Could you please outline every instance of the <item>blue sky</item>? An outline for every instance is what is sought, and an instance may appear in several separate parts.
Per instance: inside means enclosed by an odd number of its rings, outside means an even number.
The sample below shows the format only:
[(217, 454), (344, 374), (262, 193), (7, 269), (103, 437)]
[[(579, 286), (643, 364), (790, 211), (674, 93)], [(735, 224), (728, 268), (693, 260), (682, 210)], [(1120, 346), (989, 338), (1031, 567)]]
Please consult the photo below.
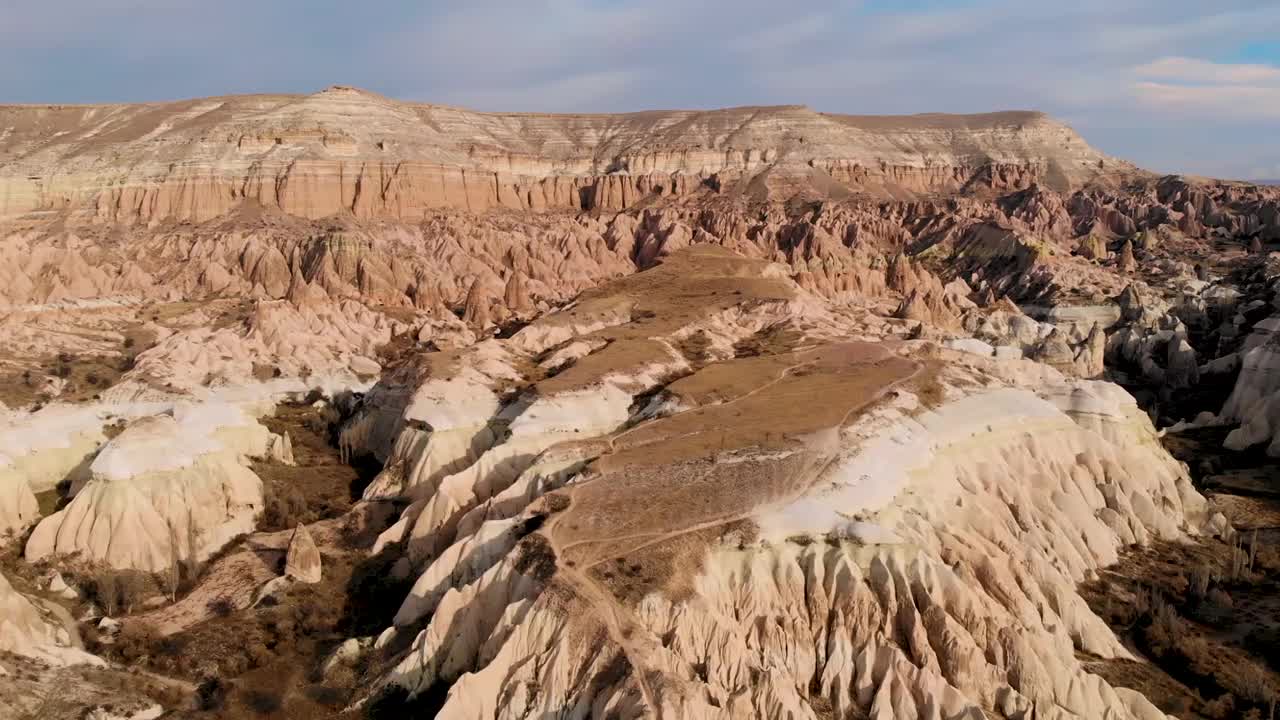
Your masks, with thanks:
[(398, 98), (463, 105), (483, 109), (599, 111), (802, 103), (824, 111), (858, 113), (965, 112), (1027, 108), (1044, 110), (1068, 122), (1101, 149), (1155, 170), (1235, 177), (1280, 177), (1280, 1), (1266, 0), (1074, 0), (1066, 3), (1025, 0), (811, 0), (807, 2), (647, 0), (475, 0), (471, 2), (306, 0), (0, 0), (0, 102), (97, 102), (157, 100), (246, 92), (312, 92), (336, 83), (356, 85)]

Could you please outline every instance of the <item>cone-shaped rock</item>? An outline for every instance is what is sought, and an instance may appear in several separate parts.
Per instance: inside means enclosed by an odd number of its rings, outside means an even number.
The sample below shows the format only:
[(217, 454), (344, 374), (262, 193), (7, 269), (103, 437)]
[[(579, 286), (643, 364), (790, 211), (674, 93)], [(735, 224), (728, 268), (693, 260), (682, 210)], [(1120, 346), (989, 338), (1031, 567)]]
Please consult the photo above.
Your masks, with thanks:
[(1134, 320), (1141, 317), (1146, 304), (1146, 301), (1137, 287), (1131, 283), (1125, 287), (1118, 297), (1116, 301), (1120, 308), (1122, 320)]
[(1133, 250), (1133, 245), (1131, 241), (1126, 240), (1122, 248), (1117, 265), (1118, 270), (1128, 273), (1136, 270), (1137, 265)]
[(918, 292), (912, 291), (900, 304), (895, 313), (895, 317), (902, 319), (924, 322), (931, 322), (933, 318), (930, 310), (927, 305)]
[(327, 300), (328, 295), (323, 288), (318, 285), (310, 283), (304, 278), (301, 272), (295, 272), (292, 277), (286, 296), (288, 301), (299, 308), (308, 307), (313, 307)]
[(468, 325), (477, 329), (482, 329), (492, 324), (491, 306), (492, 298), (482, 279), (477, 278), (472, 283), (465, 302), (463, 320)]
[(320, 553), (310, 533), (305, 525), (299, 524), (293, 533), (287, 553), (284, 574), (300, 582), (309, 583), (315, 583), (320, 581), (322, 572)]
[(886, 284), (888, 288), (905, 294), (915, 288), (915, 278), (909, 261), (904, 254), (899, 253), (890, 260), (886, 276)]
[(1079, 255), (1088, 259), (1105, 259), (1109, 256), (1105, 240), (1100, 236), (1091, 234), (1081, 239), (1079, 246), (1077, 251)]
[(1096, 377), (1102, 374), (1105, 368), (1106, 335), (1101, 328), (1099, 324), (1095, 322), (1086, 338), (1077, 350), (1076, 363), (1082, 377)]
[(517, 271), (511, 274), (504, 291), (504, 303), (509, 311), (513, 313), (527, 312), (534, 308), (528, 291), (526, 279), (522, 272)]
[(1198, 361), (1195, 351), (1184, 337), (1175, 337), (1167, 347), (1165, 384), (1172, 389), (1188, 388), (1198, 383), (1199, 379), (1199, 372)]

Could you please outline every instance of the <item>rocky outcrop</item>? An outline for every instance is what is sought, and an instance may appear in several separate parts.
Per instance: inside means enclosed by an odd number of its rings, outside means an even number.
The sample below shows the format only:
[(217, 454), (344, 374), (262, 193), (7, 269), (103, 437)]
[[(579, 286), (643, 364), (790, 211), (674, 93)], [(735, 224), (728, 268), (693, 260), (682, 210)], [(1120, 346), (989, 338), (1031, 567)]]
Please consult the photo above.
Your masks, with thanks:
[[(74, 553), (118, 567), (154, 570), (207, 555), (252, 524), (263, 497), (246, 458), (292, 463), (293, 443), (251, 420), (270, 410), (264, 398), (324, 391), (345, 458), (368, 454), (384, 464), (359, 507), (404, 509), (373, 545), (413, 584), (376, 644), (389, 662), (375, 684), (442, 693), (441, 717), (592, 716), (1161, 717), (1151, 704), (1084, 671), (1076, 654), (1128, 659), (1127, 652), (1075, 594), (1074, 585), (1115, 560), (1119, 547), (1196, 534), (1204, 506), (1133, 401), (1098, 376), (1156, 388), (1160, 403), (1239, 370), (1236, 390), (1215, 422), (1239, 422), (1228, 446), (1279, 445), (1272, 276), (1248, 277), (1280, 230), (1278, 191), (1234, 183), (1151, 176), (1095, 152), (1066, 128), (1036, 113), (855, 119), (794, 107), (598, 116), (496, 114), (400, 103), (344, 87), (309, 97), (227, 98), (148, 106), (0, 108), (0, 323), (12, 354), (34, 370), (0, 433), (0, 530), (22, 531), (39, 519), (35, 493), (65, 486), (69, 504), (38, 524), (26, 547), (31, 559)], [(303, 525), (294, 530), (284, 570), (257, 598), (322, 578), (316, 544)], [(97, 409), (77, 420), (43, 401), (80, 392)], [(106, 406), (129, 426), (108, 443)], [(205, 403), (169, 413), (177, 398)]]
[(1077, 252), (1084, 258), (1092, 260), (1106, 260), (1110, 257), (1105, 238), (1098, 235), (1090, 234), (1081, 239)]
[(1222, 419), (1241, 423), (1240, 427), (1232, 431), (1226, 440), (1226, 447), (1239, 451), (1266, 442), (1267, 455), (1280, 458), (1280, 336), (1272, 336), (1262, 343), (1244, 352), (1237, 381), (1221, 412)]
[[(253, 96), (204, 99), (159, 105), (0, 107), (0, 152), (22, 160), (8, 165), (0, 183), (0, 216), (69, 208), (109, 221), (208, 220), (249, 202), (310, 219), (345, 213), (361, 218), (416, 220), (434, 208), (540, 210), (624, 209), (655, 197), (684, 196), (713, 188), (786, 193), (819, 182), (886, 196), (957, 191), (972, 185), (1016, 190), (1040, 181), (1067, 190), (1097, 177), (1136, 172), (1131, 166), (1096, 152), (1068, 128), (1038, 113), (1014, 112), (967, 116), (925, 115), (886, 119), (825, 114), (796, 106), (584, 116), (481, 113), (454, 108), (398, 102), (353, 88), (335, 87), (310, 96)], [(54, 126), (62, 130), (50, 135), (40, 129)]]
[[(381, 681), (419, 693), (450, 686), (440, 717), (493, 717), (552, 713), (569, 706), (625, 716), (720, 717), (839, 714), (915, 719), (928, 707), (945, 715), (1161, 717), (1149, 701), (1086, 672), (1076, 653), (1127, 659), (1130, 654), (1074, 591), (1075, 584), (1115, 559), (1122, 546), (1194, 533), (1207, 515), (1183, 468), (1161, 449), (1151, 423), (1128, 395), (1109, 383), (1069, 380), (1053, 368), (1013, 356), (944, 350), (925, 340), (877, 343), (903, 331), (901, 324), (821, 310), (784, 269), (693, 248), (671, 254), (656, 268), (589, 293), (571, 308), (539, 319), (511, 337), (443, 357), (423, 356), (417, 374), (392, 374), (369, 395), (380, 399), (350, 421), (343, 435), (414, 476), (412, 502), (384, 547), (401, 540), (417, 578), (379, 647), (409, 646)], [(1065, 331), (1015, 314), (999, 320), (1009, 340), (1043, 345)], [(1101, 350), (1102, 330), (1092, 325), (1080, 341), (1090, 363)], [(908, 288), (902, 262), (891, 264), (885, 284)], [(558, 374), (529, 377), (528, 353)], [(446, 438), (457, 429), (461, 440), (483, 435), (482, 450)], [(500, 386), (528, 382), (520, 393), (502, 396)]]
[(24, 555), (30, 561), (56, 554), (78, 553), (114, 567), (156, 572), (168, 569), (179, 561), (202, 561), (238, 535), (252, 530), (263, 505), (261, 480), (247, 467), (247, 457), (265, 457), (276, 437), (235, 405), (209, 403), (179, 406), (170, 414), (146, 417), (133, 422), (102, 449), (89, 467), (89, 477), (67, 506), (41, 521), (28, 539)]
[(52, 405), (33, 413), (14, 413), (0, 421), (0, 536), (20, 533), (39, 519), (39, 510), (35, 495), (51, 491), (60, 485), (68, 487), (84, 482), (88, 462), (106, 440), (102, 430), (106, 421), (102, 412), (97, 409), (58, 405)]
[(4, 574), (0, 572), (0, 651), (36, 659), (55, 666), (78, 664), (105, 665), (103, 661), (84, 651), (74, 624), (65, 612), (40, 600), (28, 597), (14, 588)]
[(1117, 263), (1117, 270), (1123, 273), (1133, 273), (1137, 268), (1137, 263), (1134, 254), (1133, 243), (1127, 239), (1121, 249)]
[(322, 559), (314, 540), (305, 525), (298, 525), (293, 532), (288, 547), (285, 560), (284, 575), (300, 582), (313, 584), (319, 582), (322, 576)]

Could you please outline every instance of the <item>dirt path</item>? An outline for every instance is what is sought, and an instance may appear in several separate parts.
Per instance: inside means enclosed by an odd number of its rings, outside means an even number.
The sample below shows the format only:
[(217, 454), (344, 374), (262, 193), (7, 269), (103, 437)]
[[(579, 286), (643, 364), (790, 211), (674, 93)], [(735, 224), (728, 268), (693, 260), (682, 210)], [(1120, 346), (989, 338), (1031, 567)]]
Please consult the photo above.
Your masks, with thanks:
[[(770, 508), (784, 507), (805, 494), (840, 458), (839, 445), (840, 432), (854, 414), (862, 412), (894, 390), (919, 376), (926, 366), (915, 361), (909, 374), (886, 383), (862, 402), (850, 407), (832, 429), (832, 437), (823, 443), (826, 447), (808, 448), (815, 456), (795, 470), (786, 486), (793, 488), (792, 492), (767, 504), (716, 517), (664, 532), (643, 532), (607, 538), (590, 538), (563, 542), (558, 531), (567, 514), (556, 514), (543, 530), (556, 556), (558, 576), (570, 585), (577, 596), (603, 624), (610, 638), (626, 656), (645, 702), (660, 717), (662, 712), (647, 677), (647, 661), (658, 649), (647, 633), (639, 631), (642, 625), (630, 608), (590, 576), (591, 569), (622, 556), (614, 554), (595, 559), (587, 565), (576, 567), (566, 562), (568, 550), (588, 544), (648, 538), (646, 542), (628, 549), (627, 554), (633, 554), (682, 536), (744, 520)], [(775, 378), (724, 404), (728, 406), (766, 390), (780, 382), (795, 369), (815, 363), (805, 360), (784, 368)], [(601, 478), (597, 477), (568, 489), (572, 509), (574, 495)], [(610, 453), (616, 452), (615, 442), (627, 434), (650, 424), (646, 422), (609, 439)]]
[[(803, 361), (786, 367), (773, 379), (759, 386), (720, 405), (724, 407), (728, 407), (753, 396), (773, 386), (785, 379), (788, 373), (800, 367), (814, 364), (814, 361)], [(661, 418), (655, 418), (636, 425), (608, 438), (609, 452), (616, 452), (615, 443), (633, 432), (646, 427), (651, 423)]]
[[(679, 536), (739, 521), (768, 509), (785, 507), (802, 497), (812, 485), (812, 481), (821, 477), (839, 458), (838, 452), (839, 432), (847, 423), (851, 415), (863, 411), (895, 389), (917, 377), (925, 368), (917, 362), (914, 371), (909, 375), (886, 385), (872, 397), (860, 405), (850, 408), (837, 425), (835, 446), (824, 453), (819, 451), (819, 456), (825, 455), (826, 459), (818, 469), (812, 473), (811, 483), (787, 483), (797, 489), (789, 495), (779, 500), (741, 512), (709, 520), (665, 533), (648, 532), (607, 538), (581, 539), (558, 546), (552, 536), (552, 544), (559, 558), (564, 551), (586, 544), (634, 539), (657, 536), (653, 540), (631, 548), (628, 552), (636, 552)], [(583, 568), (585, 570), (618, 557), (608, 556), (596, 560)], [(549, 524), (548, 535), (552, 533), (557, 524), (558, 516)], [(806, 474), (809, 470), (801, 469), (796, 475)], [(779, 377), (772, 384), (783, 378)]]

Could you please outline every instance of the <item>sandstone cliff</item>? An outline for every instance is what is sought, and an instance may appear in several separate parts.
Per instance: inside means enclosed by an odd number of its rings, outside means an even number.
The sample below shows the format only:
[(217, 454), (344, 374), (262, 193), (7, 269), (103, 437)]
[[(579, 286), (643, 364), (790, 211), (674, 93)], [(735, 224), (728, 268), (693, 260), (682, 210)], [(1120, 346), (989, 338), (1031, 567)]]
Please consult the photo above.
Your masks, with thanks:
[(823, 197), (844, 197), (857, 192), (885, 198), (956, 192), (972, 187), (1005, 190), (1041, 182), (1062, 191), (1135, 172), (1132, 166), (1098, 153), (1067, 127), (1037, 112), (1011, 112), (964, 116), (867, 117), (823, 114), (798, 105), (603, 115), (489, 113), (395, 101), (353, 88), (335, 87), (310, 96), (242, 96), (139, 105), (0, 107), (0, 218), (70, 209), (104, 220), (207, 220), (250, 202), (311, 219), (347, 212), (359, 218), (420, 219), (427, 209), (623, 209), (657, 196), (683, 196), (707, 189), (731, 189), (756, 197), (787, 195), (801, 190)]

